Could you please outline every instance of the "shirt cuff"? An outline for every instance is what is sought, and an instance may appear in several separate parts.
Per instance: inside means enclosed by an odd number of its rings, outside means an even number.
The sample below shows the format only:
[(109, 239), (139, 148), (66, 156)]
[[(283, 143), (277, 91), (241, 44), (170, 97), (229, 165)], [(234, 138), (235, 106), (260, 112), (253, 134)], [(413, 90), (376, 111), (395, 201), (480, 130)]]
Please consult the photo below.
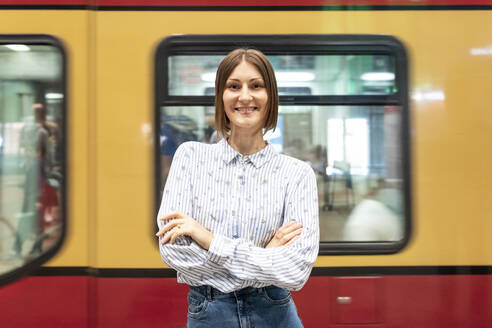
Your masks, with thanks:
[(208, 252), (208, 260), (214, 263), (222, 266), (227, 259), (234, 251), (233, 242), (227, 238), (223, 236), (215, 234), (210, 245)]

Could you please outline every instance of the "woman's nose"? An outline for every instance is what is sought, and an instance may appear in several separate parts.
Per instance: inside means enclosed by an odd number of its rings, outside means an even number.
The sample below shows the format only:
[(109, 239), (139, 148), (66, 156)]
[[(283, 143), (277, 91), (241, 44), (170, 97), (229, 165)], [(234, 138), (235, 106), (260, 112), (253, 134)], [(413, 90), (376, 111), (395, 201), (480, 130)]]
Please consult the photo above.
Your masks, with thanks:
[(240, 93), (239, 98), (240, 101), (250, 101), (252, 99), (249, 88), (246, 86), (245, 86), (241, 89)]

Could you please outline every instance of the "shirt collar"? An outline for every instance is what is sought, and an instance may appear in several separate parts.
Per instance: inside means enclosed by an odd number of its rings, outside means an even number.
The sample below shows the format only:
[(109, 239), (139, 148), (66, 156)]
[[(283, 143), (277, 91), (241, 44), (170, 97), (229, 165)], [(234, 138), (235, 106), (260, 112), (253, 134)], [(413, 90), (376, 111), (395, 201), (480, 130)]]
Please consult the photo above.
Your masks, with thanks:
[(242, 157), (247, 161), (250, 161), (256, 168), (260, 168), (262, 166), (270, 160), (277, 154), (272, 145), (268, 141), (265, 148), (264, 148), (258, 152), (248, 156), (243, 156), (232, 148), (228, 143), (226, 139), (220, 139), (219, 144), (222, 154), (222, 158), (224, 162), (228, 165), (232, 162)]

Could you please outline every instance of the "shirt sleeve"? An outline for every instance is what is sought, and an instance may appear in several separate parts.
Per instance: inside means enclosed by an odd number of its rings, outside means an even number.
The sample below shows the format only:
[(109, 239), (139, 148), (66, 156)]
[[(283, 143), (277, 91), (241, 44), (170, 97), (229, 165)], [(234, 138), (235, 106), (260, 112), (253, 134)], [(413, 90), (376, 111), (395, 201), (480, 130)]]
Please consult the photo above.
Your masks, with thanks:
[(311, 168), (307, 166), (303, 174), (287, 192), (285, 203), (285, 222), (292, 220), (302, 223), (303, 229), (299, 239), (291, 245), (267, 249), (255, 246), (250, 242), (243, 239), (233, 239), (215, 234), (206, 257), (209, 261), (227, 269), (231, 275), (243, 280), (257, 281), (292, 290), (300, 290), (308, 279), (319, 251), (319, 220), (318, 197), (315, 175)]
[[(159, 219), (169, 213), (174, 211), (178, 211), (191, 216), (192, 212), (192, 191), (191, 176), (194, 163), (193, 157), (195, 150), (191, 142), (187, 142), (179, 145), (172, 162), (170, 172), (164, 189), (161, 203), (157, 218), (157, 224), (160, 230), (168, 221), (163, 221)], [(179, 237), (174, 244), (167, 243), (163, 246), (160, 242), (164, 236), (159, 238), (159, 247), (162, 260), (169, 266), (177, 271), (190, 276), (196, 275), (197, 270), (206, 269), (214, 270), (217, 267), (207, 261), (207, 251), (202, 248), (189, 237)]]

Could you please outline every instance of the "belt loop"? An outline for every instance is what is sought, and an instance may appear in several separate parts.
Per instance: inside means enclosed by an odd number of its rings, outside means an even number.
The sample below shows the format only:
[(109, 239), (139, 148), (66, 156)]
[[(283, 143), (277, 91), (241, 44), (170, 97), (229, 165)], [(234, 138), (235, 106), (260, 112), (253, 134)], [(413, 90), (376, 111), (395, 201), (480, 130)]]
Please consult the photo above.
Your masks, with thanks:
[(208, 301), (212, 301), (212, 287), (210, 286), (206, 286), (206, 293), (207, 299)]

